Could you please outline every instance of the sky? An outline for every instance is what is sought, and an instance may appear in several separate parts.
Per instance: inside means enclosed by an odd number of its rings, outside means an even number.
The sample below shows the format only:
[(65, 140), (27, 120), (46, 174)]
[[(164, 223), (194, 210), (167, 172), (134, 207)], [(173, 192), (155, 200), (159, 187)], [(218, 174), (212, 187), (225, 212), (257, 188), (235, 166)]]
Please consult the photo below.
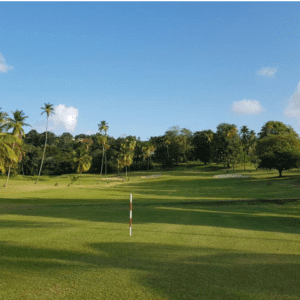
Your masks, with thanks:
[(300, 2), (0, 2), (0, 107), (11, 115), (11, 111), (23, 110), (31, 127), (24, 127), (25, 133), (35, 128), (40, 133), (46, 131), (46, 114), (41, 115), (45, 103), (53, 104), (55, 114), (49, 118), (49, 130), (58, 135), (68, 131), (74, 136), (80, 134), (94, 134), (98, 132), (98, 124), (104, 119), (109, 125), (108, 135), (116, 138), (126, 135), (134, 135), (144, 141), (153, 136), (160, 136), (173, 126), (189, 129), (193, 132), (211, 129), (215, 132), (220, 123), (235, 124), (239, 130), (244, 125), (258, 133), (267, 121), (279, 121), (291, 126), (300, 136), (300, 73), (299, 69), (300, 29)]

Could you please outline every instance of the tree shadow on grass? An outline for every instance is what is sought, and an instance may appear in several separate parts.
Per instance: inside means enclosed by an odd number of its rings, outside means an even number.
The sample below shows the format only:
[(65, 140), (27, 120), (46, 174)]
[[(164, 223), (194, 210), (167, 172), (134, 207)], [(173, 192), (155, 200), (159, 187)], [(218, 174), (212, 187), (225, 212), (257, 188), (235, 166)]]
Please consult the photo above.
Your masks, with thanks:
[(0, 218), (0, 228), (37, 228), (35, 229), (42, 228), (52, 228), (73, 227), (71, 224), (62, 222), (47, 222), (39, 221), (41, 222), (29, 221), (3, 220), (3, 222)]
[[(210, 299), (226, 299), (230, 300), (237, 299), (300, 299), (300, 292), (298, 284), (300, 280), (299, 264), (300, 260), (298, 255), (265, 254), (229, 251), (211, 248), (139, 243), (134, 242), (126, 243), (100, 243), (88, 244), (87, 247), (94, 250), (93, 254), (87, 254), (75, 251), (48, 249), (42, 249), (0, 242), (0, 273), (9, 270), (10, 274), (23, 274), (26, 270), (26, 277), (34, 279), (39, 273), (41, 277), (46, 275), (57, 276), (57, 281), (66, 272), (71, 271), (74, 277), (70, 279), (74, 285), (80, 286), (82, 278), (88, 275), (89, 271), (113, 269), (119, 270), (117, 274), (108, 274), (100, 281), (89, 281), (89, 288), (95, 292), (105, 285), (111, 282), (121, 282), (124, 276), (122, 272), (130, 270), (130, 279), (126, 279), (128, 284), (127, 289), (114, 283), (114, 294), (119, 295), (118, 299), (124, 299), (124, 291), (131, 298), (135, 298), (135, 290), (130, 291), (130, 281), (134, 281), (153, 292), (162, 299), (182, 300), (189, 299)], [(19, 275), (15, 286), (10, 286), (11, 291), (23, 280)], [(89, 296), (101, 297), (100, 293)]]
[[(203, 226), (249, 230), (300, 234), (300, 202), (277, 205), (273, 204), (267, 205), (263, 201), (264, 205), (249, 205), (250, 202), (231, 204), (220, 203), (217, 205), (205, 205), (197, 203), (190, 203), (168, 202), (143, 203), (139, 202), (133, 204), (133, 223), (135, 226), (147, 224), (169, 224), (180, 225)], [(120, 203), (110, 204), (84, 203), (82, 204), (73, 204), (25, 207), (15, 206), (3, 212), (9, 215), (27, 216), (62, 218), (62, 223), (68, 224), (68, 220), (77, 220), (93, 222), (114, 223), (127, 225), (129, 221), (129, 205)], [(6, 216), (3, 222), (7, 225), (13, 227), (14, 222), (20, 227), (26, 227), (28, 223), (22, 223), (24, 220), (10, 220)], [(49, 224), (48, 220), (45, 220), (47, 226), (58, 226)], [(43, 220), (40, 221), (42, 227)]]

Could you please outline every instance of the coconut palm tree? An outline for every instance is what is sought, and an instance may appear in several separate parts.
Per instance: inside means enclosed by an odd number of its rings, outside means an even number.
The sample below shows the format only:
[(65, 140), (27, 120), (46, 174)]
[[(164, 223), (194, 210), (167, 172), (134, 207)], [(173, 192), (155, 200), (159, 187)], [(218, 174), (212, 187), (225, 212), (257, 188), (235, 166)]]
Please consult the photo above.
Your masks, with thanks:
[(6, 170), (5, 168), (7, 164), (7, 160), (9, 162), (9, 166), (12, 162), (16, 162), (18, 161), (18, 157), (12, 149), (11, 146), (12, 145), (20, 142), (20, 139), (8, 133), (0, 133), (0, 169), (4, 175)]
[[(27, 116), (25, 116), (23, 111), (21, 110), (15, 110), (17, 111), (12, 111), (13, 117), (14, 118), (7, 118), (7, 124), (6, 126), (8, 130), (13, 128), (12, 135), (22, 140), (22, 136), (26, 137), (25, 136), (25, 133), (23, 129), (23, 126), (32, 126), (24, 122), (25, 119), (29, 117)], [(11, 165), (9, 167), (7, 179), (6, 184), (5, 182), (4, 187), (6, 187), (8, 183), (10, 175)], [(15, 144), (14, 142), (12, 145), (12, 150), (14, 150)]]
[(147, 165), (147, 173), (148, 175), (149, 165), (149, 159), (152, 153), (155, 149), (155, 146), (149, 143), (145, 143), (147, 144), (143, 147), (142, 148), (143, 154), (144, 152), (144, 157), (147, 157), (148, 162)]
[(121, 155), (122, 165), (126, 167), (126, 179), (127, 177), (127, 166), (129, 166), (129, 168), (133, 161), (134, 151), (136, 144), (136, 140), (132, 138), (127, 138), (121, 145), (121, 151), (122, 151)]
[(38, 176), (36, 181), (35, 184), (37, 184), (41, 171), (44, 159), (46, 147), (47, 141), (47, 135), (48, 123), (49, 115), (54, 112), (54, 110), (52, 106), (54, 105), (49, 103), (47, 105), (45, 102), (45, 106), (40, 108), (44, 111), (40, 114), (46, 113), (47, 114), (47, 118), (46, 133), (46, 137), (45, 142), (43, 155), (41, 164)]
[(76, 172), (80, 174), (80, 185), (81, 183), (81, 176), (82, 172), (86, 172), (91, 168), (92, 162), (92, 157), (88, 155), (88, 151), (82, 148), (79, 148), (75, 151), (74, 149), (72, 153), (73, 155), (73, 166), (75, 167), (76, 171)]
[(102, 161), (101, 172), (100, 174), (102, 175), (103, 165), (103, 159), (105, 156), (105, 176), (107, 172), (107, 166), (105, 150), (105, 145), (107, 142), (107, 132), (109, 128), (108, 123), (105, 122), (107, 121), (101, 121), (100, 125), (99, 123), (98, 126), (99, 130), (102, 135), (103, 135), (103, 133), (105, 134), (106, 138), (105, 143), (102, 143), (103, 149)]
[(102, 161), (100, 175), (102, 175), (103, 165), (104, 160), (105, 146), (107, 141), (107, 137), (103, 135), (102, 135), (98, 137), (98, 140), (100, 144), (102, 144), (103, 149), (102, 152)]
[(240, 131), (241, 131), (241, 141), (243, 146), (244, 158), (244, 172), (245, 170), (245, 160), (246, 152), (248, 152), (249, 148), (249, 138), (250, 140), (249, 130), (247, 126), (243, 126)]
[(7, 118), (8, 114), (5, 112), (1, 111), (2, 108), (0, 108), (0, 134), (3, 130), (7, 129)]

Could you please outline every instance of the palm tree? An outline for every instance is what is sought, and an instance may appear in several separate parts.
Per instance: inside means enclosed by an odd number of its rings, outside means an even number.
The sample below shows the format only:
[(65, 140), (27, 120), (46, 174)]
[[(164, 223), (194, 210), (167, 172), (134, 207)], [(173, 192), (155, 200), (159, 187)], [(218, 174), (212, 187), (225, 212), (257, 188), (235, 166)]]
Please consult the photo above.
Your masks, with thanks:
[(99, 130), (102, 135), (103, 135), (103, 133), (105, 134), (106, 138), (105, 143), (102, 143), (103, 147), (102, 164), (101, 168), (101, 172), (100, 175), (102, 175), (103, 165), (103, 159), (105, 155), (105, 176), (107, 172), (107, 166), (105, 150), (105, 144), (107, 141), (107, 132), (109, 128), (108, 123), (107, 125), (106, 121), (101, 121), (100, 125), (99, 123), (98, 126)]
[(41, 107), (41, 109), (44, 111), (40, 114), (46, 113), (47, 115), (47, 119), (46, 132), (46, 136), (44, 150), (41, 164), (37, 180), (36, 180), (35, 184), (37, 184), (41, 171), (44, 159), (46, 147), (47, 139), (47, 133), (48, 123), (49, 115), (54, 112), (54, 110), (52, 106), (54, 105), (49, 103), (47, 105), (45, 102), (45, 107)]
[(0, 133), (0, 169), (4, 175), (6, 166), (8, 161), (10, 165), (13, 162), (17, 163), (16, 162), (18, 161), (18, 157), (15, 153), (10, 146), (14, 144), (14, 143), (18, 143), (21, 141), (17, 137), (7, 133)]
[[(8, 118), (7, 120), (7, 124), (6, 126), (8, 130), (11, 129), (13, 129), (12, 135), (22, 140), (22, 136), (25, 136), (25, 133), (23, 129), (23, 126), (32, 126), (24, 122), (25, 119), (29, 117), (27, 116), (25, 116), (23, 111), (21, 110), (15, 110), (17, 111), (12, 111), (13, 117), (14, 118)], [(11, 164), (9, 167), (7, 179), (6, 184), (5, 182), (4, 187), (6, 187), (8, 183), (9, 177), (10, 176)], [(15, 144), (14, 142), (12, 145), (12, 150), (14, 150)]]
[(81, 176), (82, 172), (86, 172), (91, 168), (92, 162), (92, 157), (88, 155), (88, 151), (82, 148), (79, 148), (75, 151), (74, 149), (72, 153), (73, 155), (73, 165), (76, 169), (76, 172), (80, 174), (80, 185), (81, 183)]
[(0, 108), (0, 134), (3, 130), (7, 129), (7, 118), (8, 114), (5, 112), (1, 111), (2, 108)]
[(121, 155), (122, 165), (126, 167), (126, 179), (127, 177), (127, 166), (129, 166), (131, 165), (133, 161), (134, 151), (136, 144), (136, 140), (132, 138), (127, 138), (121, 145), (121, 151), (122, 151)]
[(102, 144), (103, 149), (102, 154), (102, 159), (101, 170), (100, 175), (102, 175), (103, 165), (104, 160), (105, 146), (107, 141), (107, 137), (103, 135), (102, 135), (98, 137), (98, 140), (100, 144)]
[[(224, 128), (225, 139), (227, 139), (228, 145), (226, 151), (227, 168), (227, 172), (228, 172), (229, 166), (229, 161), (232, 157), (232, 155), (230, 155), (231, 149), (232, 151), (231, 147), (233, 143), (234, 138), (237, 134), (237, 130), (238, 131), (235, 125), (233, 125), (227, 124)], [(234, 167), (234, 162), (233, 164), (233, 169)]]
[(148, 161), (147, 168), (147, 174), (148, 176), (149, 164), (149, 159), (152, 153), (155, 149), (155, 146), (151, 144), (147, 143), (146, 144), (143, 148), (142, 146), (142, 151), (143, 151), (145, 158), (146, 156)]
[(249, 138), (250, 140), (249, 132), (249, 128), (248, 130), (247, 126), (243, 126), (241, 129), (241, 141), (243, 145), (244, 157), (244, 172), (245, 170), (245, 160), (246, 152), (248, 152), (249, 148)]

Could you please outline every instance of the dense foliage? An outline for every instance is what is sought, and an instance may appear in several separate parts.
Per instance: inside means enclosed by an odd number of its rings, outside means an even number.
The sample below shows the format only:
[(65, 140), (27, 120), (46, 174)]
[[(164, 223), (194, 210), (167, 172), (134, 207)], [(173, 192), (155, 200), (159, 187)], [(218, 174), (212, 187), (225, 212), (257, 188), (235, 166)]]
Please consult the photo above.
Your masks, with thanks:
[[(250, 162), (254, 164), (255, 168), (270, 169), (278, 169), (280, 177), (283, 170), (300, 167), (300, 140), (298, 135), (291, 127), (277, 121), (269, 121), (262, 128), (258, 136), (244, 125), (239, 131), (235, 124), (222, 123), (218, 125), (216, 132), (209, 130), (197, 131), (193, 133), (185, 128), (173, 127), (166, 131), (164, 135), (152, 137), (147, 141), (142, 141), (134, 136), (120, 137), (116, 139), (107, 134), (109, 127), (105, 120), (98, 124), (99, 133), (91, 135), (81, 134), (74, 136), (67, 132), (59, 136), (47, 131), (40, 133), (33, 129), (28, 132), (24, 138), (23, 126), (29, 126), (23, 122), (26, 117), (22, 111), (13, 112), (14, 118), (8, 118), (8, 114), (0, 110), (0, 133), (2, 133), (0, 140), (0, 172), (6, 174), (10, 172), (14, 174), (33, 175), (56, 175), (86, 172), (90, 173), (107, 174), (114, 172), (130, 171), (147, 170), (153, 169), (154, 166), (167, 169), (182, 163), (190, 161), (200, 161), (206, 164), (212, 162), (224, 164), (224, 168), (235, 168), (237, 164), (245, 164)], [(52, 105), (46, 104), (43, 109), (47, 114), (47, 119), (52, 110)]]

